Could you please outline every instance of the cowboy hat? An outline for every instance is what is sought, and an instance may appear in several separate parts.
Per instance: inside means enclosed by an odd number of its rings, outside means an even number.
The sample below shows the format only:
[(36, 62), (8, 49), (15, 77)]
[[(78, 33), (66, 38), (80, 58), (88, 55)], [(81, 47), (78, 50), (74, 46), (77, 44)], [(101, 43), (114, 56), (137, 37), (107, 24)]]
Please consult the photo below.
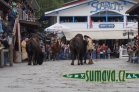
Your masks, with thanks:
[(89, 36), (85, 35), (84, 34), (84, 38), (91, 38)]

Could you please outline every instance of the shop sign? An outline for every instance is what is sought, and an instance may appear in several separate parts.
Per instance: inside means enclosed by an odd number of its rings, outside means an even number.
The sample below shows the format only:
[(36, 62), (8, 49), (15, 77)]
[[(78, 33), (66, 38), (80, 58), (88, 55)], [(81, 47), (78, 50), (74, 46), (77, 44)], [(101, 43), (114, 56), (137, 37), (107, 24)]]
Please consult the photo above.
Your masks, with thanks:
[(97, 0), (95, 0), (91, 2), (91, 5), (93, 8), (92, 12), (91, 10), (90, 13), (97, 12), (101, 10), (112, 10), (119, 11), (119, 13), (122, 9), (123, 11), (123, 5), (121, 3), (114, 1), (115, 2), (106, 1), (100, 2)]
[(113, 24), (99, 24), (99, 28), (114, 28), (116, 26)]

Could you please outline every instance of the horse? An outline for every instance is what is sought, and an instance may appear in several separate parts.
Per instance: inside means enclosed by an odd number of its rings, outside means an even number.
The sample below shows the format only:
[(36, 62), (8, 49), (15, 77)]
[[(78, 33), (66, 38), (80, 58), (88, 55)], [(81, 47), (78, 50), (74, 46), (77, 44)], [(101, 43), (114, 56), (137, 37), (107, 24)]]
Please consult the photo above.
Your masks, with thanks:
[[(77, 34), (75, 37), (70, 40), (70, 49), (72, 57), (72, 60), (71, 65), (74, 65), (74, 60), (76, 59), (76, 55), (78, 60), (78, 65), (81, 65), (79, 64), (83, 65), (83, 61), (82, 63), (83, 58), (83, 56), (86, 62), (86, 55), (85, 55), (87, 43), (84, 39), (83, 41), (83, 35), (81, 34)], [(79, 61), (80, 61), (80, 62), (79, 63)]]
[(38, 38), (34, 36), (32, 36), (29, 40), (28, 42), (27, 40), (26, 46), (26, 50), (28, 54), (29, 62), (28, 60), (28, 65), (31, 65), (31, 60), (33, 60), (33, 65), (37, 65), (37, 64), (41, 65), (43, 63), (44, 53), (43, 55), (42, 50), (40, 46), (40, 42)]
[(59, 54), (61, 50), (60, 45), (58, 39), (57, 40), (57, 41), (52, 43), (52, 47), (51, 45), (52, 50), (53, 60), (54, 62), (56, 60), (56, 56), (58, 52)]

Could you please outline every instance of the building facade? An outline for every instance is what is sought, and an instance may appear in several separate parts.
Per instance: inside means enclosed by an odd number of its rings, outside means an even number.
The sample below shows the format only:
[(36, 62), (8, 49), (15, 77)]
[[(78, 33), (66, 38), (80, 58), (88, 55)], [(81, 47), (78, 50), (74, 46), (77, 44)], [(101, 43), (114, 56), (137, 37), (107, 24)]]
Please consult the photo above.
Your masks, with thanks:
[(80, 2), (73, 4), (54, 10), (47, 12), (45, 12), (45, 17), (49, 17), (49, 21), (50, 25), (53, 25), (55, 23), (60, 23), (69, 27), (73, 30), (69, 31), (65, 31), (63, 32), (67, 39), (68, 41), (78, 33), (82, 33), (83, 35), (87, 35), (96, 40), (116, 39), (128, 39), (128, 37), (123, 35), (124, 32), (126, 31), (130, 31), (134, 33), (134, 35), (130, 35), (130, 38), (133, 38), (136, 34), (137, 36), (137, 17), (136, 15), (130, 16), (127, 14), (124, 13), (138, 2), (134, 1), (135, 0), (81, 0)]

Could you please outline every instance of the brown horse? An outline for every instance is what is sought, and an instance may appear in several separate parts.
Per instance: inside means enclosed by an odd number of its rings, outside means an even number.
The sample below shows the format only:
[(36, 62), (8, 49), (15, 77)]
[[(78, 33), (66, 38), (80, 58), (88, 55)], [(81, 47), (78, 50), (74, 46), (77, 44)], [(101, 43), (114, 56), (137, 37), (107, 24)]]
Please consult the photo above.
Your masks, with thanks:
[(40, 46), (39, 39), (36, 37), (31, 37), (29, 41), (27, 41), (26, 48), (26, 50), (28, 54), (29, 62), (28, 60), (28, 65), (31, 65), (31, 61), (33, 58), (33, 65), (37, 65), (37, 64), (41, 65), (43, 62), (44, 54), (43, 54)]
[[(83, 65), (83, 61), (82, 63), (83, 58), (87, 59), (86, 58), (85, 54), (86, 50), (87, 43), (84, 39), (83, 41), (83, 35), (81, 34), (77, 34), (72, 40), (71, 38), (70, 45), (70, 49), (72, 57), (72, 61), (71, 65), (74, 65), (74, 61), (76, 58), (77, 56), (78, 61), (78, 65), (81, 65), (79, 64)], [(80, 62), (79, 63), (79, 61), (80, 61)]]
[(60, 46), (58, 39), (55, 43), (54, 41), (51, 48), (52, 48), (53, 61), (57, 60), (56, 59), (57, 52), (58, 53), (60, 53), (60, 49), (61, 51)]

